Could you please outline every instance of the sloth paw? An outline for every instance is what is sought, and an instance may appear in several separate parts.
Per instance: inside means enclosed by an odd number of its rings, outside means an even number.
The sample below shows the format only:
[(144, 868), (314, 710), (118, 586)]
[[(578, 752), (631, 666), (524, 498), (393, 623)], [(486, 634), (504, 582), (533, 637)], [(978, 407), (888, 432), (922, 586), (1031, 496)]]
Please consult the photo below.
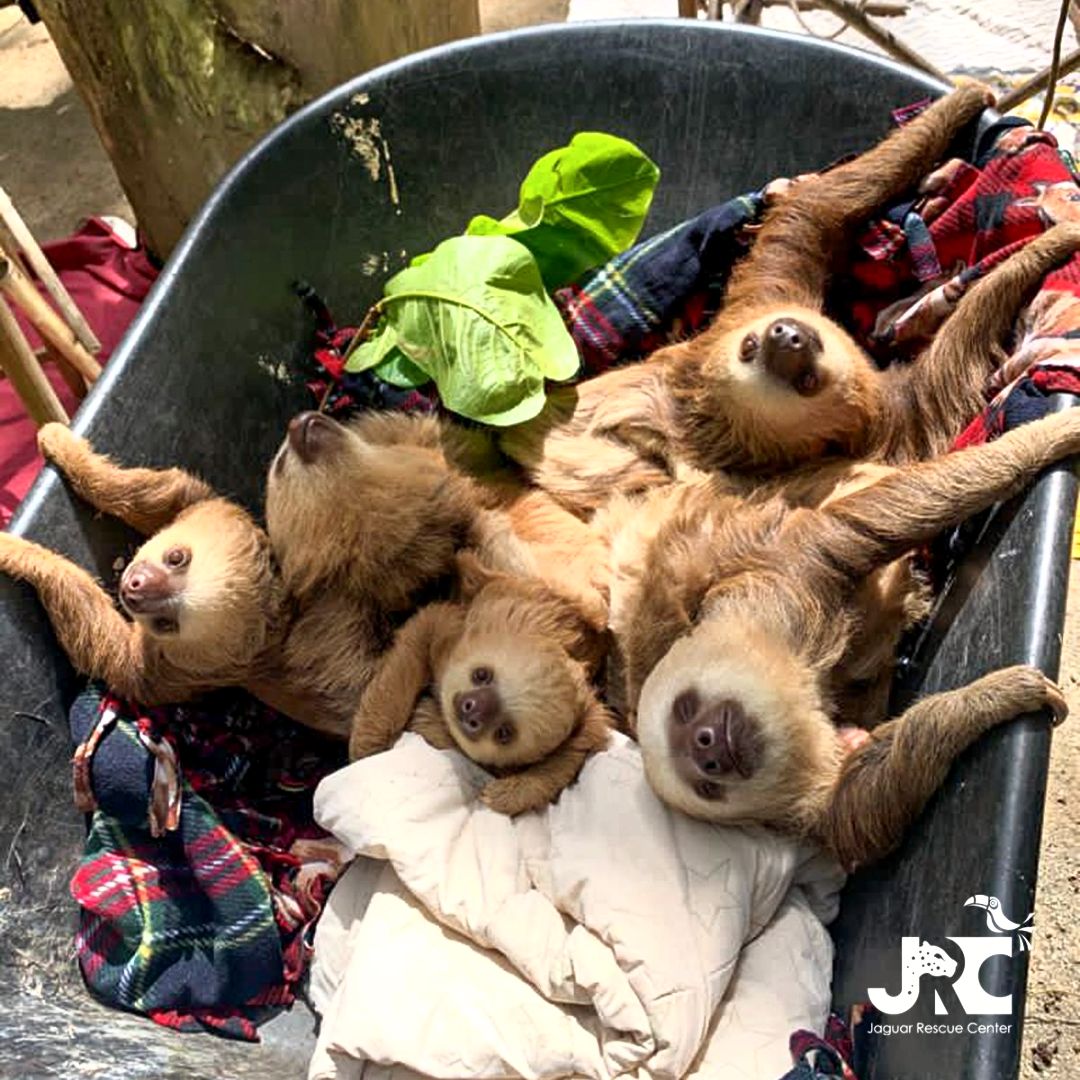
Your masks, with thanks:
[(480, 801), (496, 812), (510, 816), (515, 816), (529, 811), (541, 809), (554, 799), (551, 793), (546, 787), (527, 777), (512, 775), (491, 781), (482, 789), (479, 795)]
[(1052, 721), (1055, 726), (1061, 723), (1068, 715), (1069, 708), (1063, 693), (1056, 683), (1037, 668), (1027, 665), (1016, 665), (997, 673), (1007, 680), (1016, 695), (1017, 713), (1039, 711), (1045, 707), (1052, 711)]
[(84, 440), (73, 434), (67, 425), (57, 422), (48, 422), (40, 428), (37, 435), (37, 441), (40, 452), (50, 462), (59, 466), (83, 454), (87, 448)]

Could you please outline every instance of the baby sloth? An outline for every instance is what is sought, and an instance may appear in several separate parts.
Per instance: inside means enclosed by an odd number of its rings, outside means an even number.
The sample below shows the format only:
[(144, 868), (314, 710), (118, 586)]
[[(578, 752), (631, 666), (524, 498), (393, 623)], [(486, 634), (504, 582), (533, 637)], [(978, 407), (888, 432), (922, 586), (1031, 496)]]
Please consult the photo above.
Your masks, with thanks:
[(481, 791), (480, 799), (496, 811), (513, 816), (552, 803), (577, 776), (587, 756), (607, 746), (610, 720), (591, 683), (606, 651), (605, 611), (586, 611), (579, 599), (537, 580), (490, 570), (469, 552), (458, 556), (460, 601), (425, 607), (402, 627), (363, 696), (353, 720), (349, 756), (354, 759), (388, 749), (408, 725), (438, 749), (456, 748), (497, 775)]
[(892, 849), (943, 779), (953, 759), (985, 730), (1016, 716), (1049, 707), (1060, 721), (1065, 715), (1065, 701), (1050, 679), (1024, 665), (991, 673), (959, 689), (927, 697), (891, 721), (883, 713), (865, 715), (866, 733), (838, 727), (838, 705), (849, 691), (850, 676), (875, 649), (863, 629), (874, 615), (872, 595), (860, 588), (870, 574), (944, 529), (1022, 489), (1042, 467), (1080, 450), (1080, 411), (1072, 410), (1015, 429), (991, 443), (901, 468), (818, 509), (792, 508), (777, 498), (757, 504), (690, 487), (651, 541), (639, 588), (616, 621), (622, 625), (627, 687), (648, 778), (661, 798), (689, 814), (715, 821), (768, 824), (817, 838), (847, 867), (878, 858)]

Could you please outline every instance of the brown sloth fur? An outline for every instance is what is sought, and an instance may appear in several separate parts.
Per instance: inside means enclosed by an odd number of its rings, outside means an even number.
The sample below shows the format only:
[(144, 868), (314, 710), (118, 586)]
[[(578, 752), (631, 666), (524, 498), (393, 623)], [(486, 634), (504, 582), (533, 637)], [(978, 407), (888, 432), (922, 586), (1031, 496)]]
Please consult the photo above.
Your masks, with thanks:
[(945, 153), (956, 134), (992, 100), (985, 87), (968, 85), (955, 90), (862, 156), (820, 175), (799, 180), (769, 208), (749, 252), (733, 269), (721, 310), (711, 326), (695, 338), (659, 350), (648, 362), (620, 368), (578, 385), (554, 390), (540, 417), (505, 432), (500, 445), (541, 486), (579, 514), (598, 509), (613, 491), (629, 493), (659, 486), (703, 469), (752, 482), (812, 462), (800, 488), (787, 485), (788, 496), (814, 500), (827, 490), (815, 468), (823, 459), (866, 460), (896, 464), (940, 454), (983, 404), (986, 379), (1003, 358), (1002, 344), (1019, 310), (1046, 272), (1080, 247), (1080, 227), (1060, 225), (1008, 260), (1008, 271), (992, 275), (969, 290), (928, 349), (912, 363), (897, 363), (881, 372), (845, 331), (822, 313), (829, 279), (841, 267), (853, 234), (875, 210), (912, 189)]
[[(68, 658), (80, 673), (105, 680), (118, 694), (148, 704), (183, 701), (215, 687), (241, 686), (302, 723), (347, 738), (353, 713), (379, 655), (390, 643), (395, 628), (432, 589), (449, 587), (458, 550), (473, 545), (494, 561), (542, 575), (546, 567), (558, 580), (572, 551), (587, 582), (591, 534), (579, 520), (495, 473), (490, 487), (472, 480), (451, 463), (484, 468), (483, 445), (428, 419), (370, 413), (347, 427), (314, 413), (295, 418), (269, 472), (267, 500), (268, 533), (248, 513), (182, 470), (121, 469), (61, 425), (46, 425), (39, 434), (42, 450), (86, 501), (149, 535), (121, 577), (119, 594), (129, 622), (91, 575), (61, 556), (11, 534), (0, 534), (0, 570), (34, 585)], [(550, 536), (550, 549), (521, 542), (542, 532)], [(588, 602), (599, 603), (597, 591), (584, 589)]]
[(648, 779), (662, 799), (692, 815), (716, 821), (764, 823), (816, 837), (848, 867), (877, 858), (891, 850), (944, 777), (954, 757), (985, 730), (1020, 714), (1050, 708), (1062, 719), (1066, 707), (1057, 688), (1037, 670), (1019, 666), (987, 675), (963, 688), (926, 698), (887, 723), (885, 711), (864, 717), (870, 738), (846, 757), (836, 727), (853, 671), (862, 669), (877, 647), (866, 627), (876, 614), (861, 588), (868, 576), (951, 525), (1021, 490), (1044, 466), (1080, 451), (1080, 410), (1044, 417), (993, 442), (897, 469), (872, 484), (839, 496), (823, 509), (791, 508), (781, 497), (753, 502), (701, 485), (650, 495), (643, 513), (626, 517), (624, 528), (662, 515), (661, 526), (650, 524), (638, 586), (612, 592), (612, 623), (622, 649), (627, 707), (634, 713)]
[[(927, 375), (946, 370), (959, 371), (984, 364), (983, 357), (1000, 350), (1000, 341), (1023, 297), (1035, 289), (1048, 270), (1080, 248), (1080, 225), (1058, 226), (1032, 241), (974, 284), (921, 363)], [(859, 585), (865, 649), (846, 661), (841, 680), (847, 689), (837, 705), (839, 719), (857, 723), (862, 715), (877, 715), (888, 697), (898, 644), (903, 633), (922, 619), (929, 610), (930, 594), (909, 553), (867, 575)], [(780, 498), (790, 507), (824, 507), (837, 498), (856, 491), (896, 468), (886, 462), (905, 455), (888, 453), (884, 460), (826, 457), (773, 477), (751, 479), (723, 469), (710, 474), (691, 470), (684, 484), (709, 486), (712, 491), (757, 502)], [(643, 524), (620, 534), (620, 519), (634, 514), (632, 502), (618, 496), (597, 514), (598, 531), (616, 548), (614, 589), (619, 590), (619, 578), (632, 582), (639, 573), (642, 544), (650, 531)], [(680, 487), (670, 484), (657, 490), (656, 498), (662, 506)], [(612, 601), (612, 627), (619, 630), (620, 605)], [(661, 517), (653, 513), (651, 528), (654, 534)], [(929, 441), (923, 449), (944, 449)], [(896, 400), (892, 406), (898, 409), (910, 407)], [(923, 456), (909, 446), (913, 459)], [(929, 378), (925, 386), (937, 385)]]
[(423, 608), (401, 628), (364, 693), (353, 721), (349, 757), (354, 759), (388, 749), (408, 725), (438, 749), (456, 748), (497, 775), (481, 791), (480, 799), (498, 812), (514, 815), (548, 805), (575, 779), (588, 755), (607, 746), (611, 718), (591, 684), (607, 649), (606, 610), (587, 610), (579, 600), (533, 578), (492, 571), (470, 552), (458, 555), (460, 592), (457, 603), (436, 603)]

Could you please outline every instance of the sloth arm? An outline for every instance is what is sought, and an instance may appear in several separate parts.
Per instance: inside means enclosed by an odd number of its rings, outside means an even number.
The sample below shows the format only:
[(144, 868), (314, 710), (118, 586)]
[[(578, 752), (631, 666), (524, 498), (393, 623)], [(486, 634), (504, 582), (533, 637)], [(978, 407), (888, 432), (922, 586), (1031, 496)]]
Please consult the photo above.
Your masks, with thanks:
[(349, 747), (349, 760), (355, 760), (390, 748), (407, 726), (424, 691), (438, 679), (446, 654), (463, 629), (465, 612), (462, 607), (448, 603), (436, 603), (427, 606), (410, 618), (397, 633), (390, 648), (380, 661), (375, 674), (365, 690), (352, 719)]
[(511, 816), (541, 808), (553, 802), (563, 790), (575, 780), (588, 756), (607, 747), (612, 724), (609, 711), (594, 698), (578, 728), (562, 745), (539, 762), (506, 776), (490, 781), (481, 791), (480, 800), (494, 810)]
[(1067, 714), (1066, 702), (1055, 684), (1038, 670), (1022, 664), (990, 673), (961, 688), (924, 697), (898, 717), (875, 727), (861, 746), (848, 756), (815, 831), (844, 867), (849, 868), (881, 858), (898, 846), (911, 823), (943, 782), (954, 759), (987, 730), (1020, 716), (1051, 710), (1057, 722)]
[(109, 458), (94, 451), (86, 440), (74, 435), (64, 424), (48, 423), (38, 432), (38, 443), (44, 457), (63, 474), (77, 495), (100, 512), (116, 517), (144, 535), (151, 535), (170, 523), (179, 513), (190, 506), (215, 496), (209, 485), (181, 469), (124, 468), (113, 463)]
[(34, 543), (7, 533), (0, 533), (0, 571), (35, 588), (61, 646), (74, 668), (83, 675), (105, 681), (113, 691), (125, 697), (152, 703), (151, 681), (148, 677), (141, 632), (117, 611), (110, 596), (90, 574), (66, 558)]
[(942, 451), (985, 404), (985, 389), (988, 378), (1007, 358), (1004, 344), (1023, 306), (1031, 301), (1046, 274), (1072, 257), (1080, 248), (1080, 223), (1061, 223), (1035, 238), (971, 286), (935, 336), (932, 344), (915, 363), (894, 368), (909, 400), (894, 406), (911, 414), (913, 422), (904, 426), (913, 445), (906, 448), (922, 457)]

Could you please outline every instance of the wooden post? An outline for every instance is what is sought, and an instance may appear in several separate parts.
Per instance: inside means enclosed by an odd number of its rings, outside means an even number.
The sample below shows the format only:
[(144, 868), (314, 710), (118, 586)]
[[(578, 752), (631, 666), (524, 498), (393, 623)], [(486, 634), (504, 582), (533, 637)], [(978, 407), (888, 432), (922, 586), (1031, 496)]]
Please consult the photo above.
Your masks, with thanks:
[(264, 133), (309, 100), (367, 69), (412, 51), (479, 32), (479, 0), (91, 0), (35, 0), (40, 13), (88, 109), (150, 248), (164, 258), (222, 175)]

